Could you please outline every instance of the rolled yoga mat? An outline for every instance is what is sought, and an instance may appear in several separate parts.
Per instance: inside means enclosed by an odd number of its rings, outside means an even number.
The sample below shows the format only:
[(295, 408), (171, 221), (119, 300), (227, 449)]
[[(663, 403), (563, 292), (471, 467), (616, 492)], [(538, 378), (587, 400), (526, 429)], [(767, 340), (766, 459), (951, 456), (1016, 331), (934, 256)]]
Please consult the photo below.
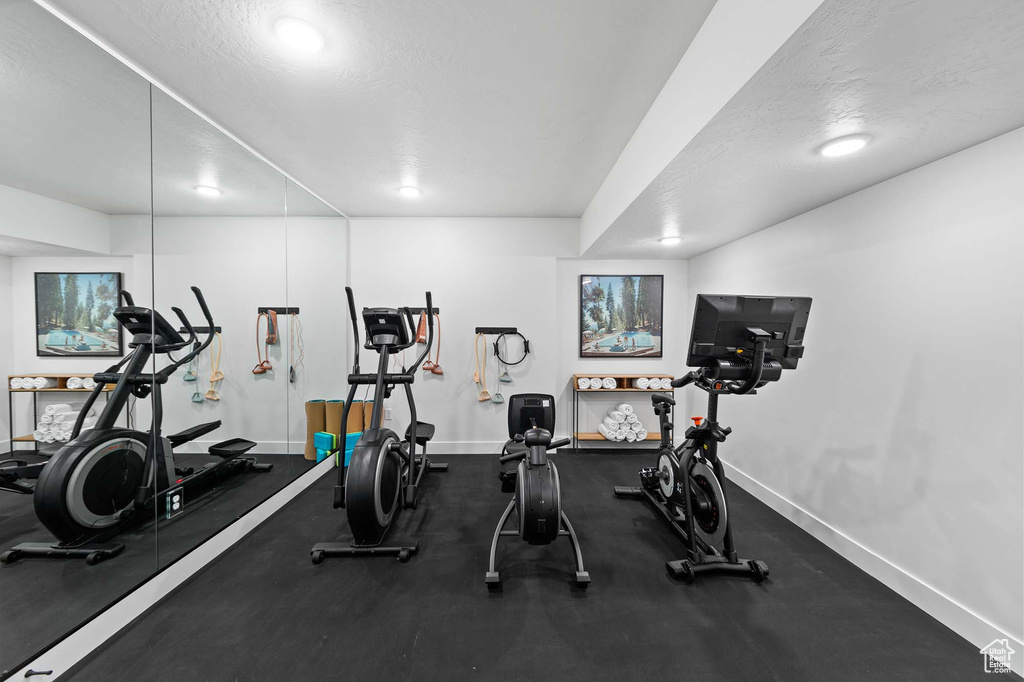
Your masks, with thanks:
[(313, 400), (305, 403), (306, 418), (307, 426), (307, 438), (304, 453), (304, 459), (312, 461), (316, 461), (316, 448), (314, 442), (315, 433), (324, 431), (326, 424), (326, 417), (325, 402), (322, 400)]
[(356, 400), (351, 403), (346, 426), (346, 433), (357, 433), (363, 431), (364, 415), (364, 401)]
[(338, 436), (342, 436), (342, 419), (344, 411), (344, 402), (341, 400), (328, 400), (325, 404), (326, 422), (325, 431)]

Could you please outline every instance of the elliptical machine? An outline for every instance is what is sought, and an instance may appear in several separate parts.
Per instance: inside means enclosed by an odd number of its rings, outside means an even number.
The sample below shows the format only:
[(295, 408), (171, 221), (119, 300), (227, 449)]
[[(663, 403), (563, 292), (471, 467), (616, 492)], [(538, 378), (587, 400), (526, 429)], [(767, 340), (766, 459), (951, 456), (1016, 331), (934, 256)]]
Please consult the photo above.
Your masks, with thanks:
[[(498, 522), (491, 544), (489, 567), (484, 580), (490, 591), (501, 589), (502, 581), (496, 566), (497, 545), (502, 536), (518, 536), (530, 545), (548, 545), (561, 536), (569, 537), (575, 557), (574, 585), (585, 590), (592, 580), (585, 568), (577, 536), (561, 505), (559, 476), (555, 464), (547, 458), (547, 451), (568, 445), (572, 442), (569, 438), (553, 441), (551, 432), (555, 426), (555, 404), (553, 396), (542, 394), (518, 394), (511, 397), (508, 412), (508, 426), (510, 439), (503, 448), (499, 461), (503, 463), (518, 461), (517, 470), (500, 472), (503, 493), (515, 493)], [(503, 530), (514, 510), (516, 512), (517, 530)]]
[[(128, 291), (119, 292), (123, 304), (113, 312), (115, 319), (133, 336), (128, 345), (133, 350), (115, 365), (93, 376), (97, 384), (79, 415), (69, 441), (44, 464), (34, 491), (34, 506), (38, 518), (57, 539), (54, 543), (22, 543), (0, 555), (0, 562), (7, 564), (24, 557), (83, 558), (90, 565), (116, 556), (125, 550), (124, 544), (105, 542), (135, 524), (154, 517), (157, 509), (169, 516), (201, 486), (208, 486), (237, 473), (270, 471), (273, 465), (257, 463), (254, 458), (240, 457), (257, 444), (237, 437), (211, 446), (208, 452), (222, 459), (198, 470), (175, 467), (173, 449), (213, 431), (221, 425), (220, 420), (198, 425), (168, 437), (162, 436), (162, 386), (175, 371), (199, 355), (212, 341), (215, 324), (200, 289), (191, 287), (207, 321), (209, 332), (202, 344), (197, 343), (197, 333), (181, 309), (172, 308), (190, 336), (184, 340), (157, 310), (136, 306)], [(152, 399), (153, 425), (149, 432), (116, 426), (116, 421), (131, 397)], [(108, 384), (116, 384), (93, 429), (82, 432), (83, 420)], [(193, 345), (193, 350), (157, 372), (146, 369), (153, 354), (168, 354)]]
[[(311, 549), (311, 561), (317, 565), (330, 556), (344, 557), (384, 555), (397, 557), (399, 561), (406, 562), (418, 552), (418, 542), (411, 545), (380, 546), (402, 508), (416, 508), (419, 484), (427, 471), (447, 471), (447, 463), (433, 463), (426, 457), (426, 445), (434, 436), (435, 426), (419, 421), (411, 387), (418, 368), (430, 351), (434, 335), (434, 312), (430, 291), (426, 292), (427, 341), (423, 351), (412, 366), (397, 373), (388, 373), (391, 356), (415, 345), (416, 328), (410, 308), (363, 308), (362, 315), (366, 331), (365, 348), (380, 354), (376, 374), (361, 374), (359, 359), (359, 330), (353, 291), (345, 287), (355, 340), (353, 369), (348, 378), (350, 389), (343, 409), (342, 424), (347, 424), (349, 411), (358, 387), (373, 385), (375, 389), (370, 428), (364, 431), (354, 449), (348, 467), (343, 466), (343, 452), (339, 462), (338, 482), (334, 490), (334, 508), (345, 508), (353, 537), (352, 543), (319, 543)], [(395, 386), (400, 384), (404, 386), (409, 406), (411, 423), (401, 440), (395, 432), (381, 426), (385, 399), (390, 397)], [(423, 448), (423, 454), (416, 454), (417, 444)]]
[(770, 573), (764, 561), (738, 558), (733, 540), (727, 502), (725, 471), (716, 449), (733, 430), (717, 423), (718, 397), (723, 394), (752, 395), (762, 387), (781, 378), (783, 369), (795, 369), (804, 349), (802, 342), (812, 299), (698, 295), (687, 364), (698, 369), (671, 382), (675, 389), (692, 384), (708, 394), (707, 417), (692, 417), (694, 424), (685, 431), (686, 441), (677, 448), (673, 447), (672, 397), (662, 394), (652, 396), (655, 412), (659, 416), (661, 432), (657, 466), (640, 470), (641, 487), (614, 487), (614, 496), (645, 499), (666, 521), (686, 546), (687, 558), (665, 563), (669, 574), (691, 583), (698, 573), (724, 573), (742, 575), (761, 583)]

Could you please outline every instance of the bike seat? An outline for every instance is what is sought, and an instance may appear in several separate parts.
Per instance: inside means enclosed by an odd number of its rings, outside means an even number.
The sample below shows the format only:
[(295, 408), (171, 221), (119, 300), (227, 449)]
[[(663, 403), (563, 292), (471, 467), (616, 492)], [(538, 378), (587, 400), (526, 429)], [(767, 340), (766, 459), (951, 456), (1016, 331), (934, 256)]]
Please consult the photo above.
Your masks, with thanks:
[[(416, 427), (416, 443), (419, 445), (424, 445), (433, 438), (435, 431), (434, 425), (423, 422), (417, 422)], [(406, 430), (405, 439), (410, 440), (412, 425)]]

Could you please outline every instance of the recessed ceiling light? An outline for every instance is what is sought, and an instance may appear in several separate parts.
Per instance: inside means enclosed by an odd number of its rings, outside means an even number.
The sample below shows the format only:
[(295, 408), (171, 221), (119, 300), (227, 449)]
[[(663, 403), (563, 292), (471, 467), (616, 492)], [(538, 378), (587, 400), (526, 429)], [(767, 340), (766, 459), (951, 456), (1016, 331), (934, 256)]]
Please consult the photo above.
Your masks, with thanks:
[(401, 196), (408, 198), (415, 198), (421, 196), (421, 190), (417, 187), (409, 185), (399, 187), (398, 191)]
[(274, 30), (280, 40), (292, 49), (306, 53), (316, 52), (324, 47), (325, 41), (323, 34), (310, 24), (300, 19), (292, 17), (283, 17), (275, 23)]
[(670, 246), (679, 244), (682, 240), (682, 238), (678, 236), (668, 236), (658, 239), (659, 243), (666, 246)]
[(818, 151), (822, 156), (829, 157), (837, 157), (847, 155), (858, 151), (865, 147), (871, 139), (870, 135), (859, 134), (840, 137), (832, 140), (819, 147)]
[(206, 186), (196, 186), (195, 189), (200, 195), (210, 197), (216, 197), (221, 195), (222, 191), (216, 187)]

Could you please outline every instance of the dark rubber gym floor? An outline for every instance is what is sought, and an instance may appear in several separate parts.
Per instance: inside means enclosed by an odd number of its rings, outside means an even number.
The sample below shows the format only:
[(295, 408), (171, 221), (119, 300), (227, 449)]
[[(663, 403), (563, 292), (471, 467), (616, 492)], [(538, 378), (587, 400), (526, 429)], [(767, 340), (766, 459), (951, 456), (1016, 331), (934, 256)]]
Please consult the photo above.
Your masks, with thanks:
[(315, 542), (336, 539), (344, 527), (344, 513), (330, 509), (332, 476), (323, 479), (171, 597), (145, 615), (70, 675), (73, 680), (407, 680), (616, 680), (659, 679), (714, 680), (948, 680), (985, 679), (977, 649), (742, 491), (733, 487), (732, 510), (741, 555), (768, 561), (772, 578), (760, 586), (741, 578), (704, 578), (692, 586), (672, 581), (665, 573), (663, 561), (680, 557), (680, 548), (670, 531), (643, 502), (612, 498), (612, 484), (633, 484), (648, 455), (557, 455), (564, 492), (564, 506), (579, 535), (593, 583), (585, 593), (570, 586), (571, 551), (566, 539), (540, 549), (506, 538), (499, 554), (505, 591), (491, 596), (483, 582), (492, 530), (509, 497), (499, 492), (495, 456), (452, 456), (450, 472), (427, 475), (419, 510), (401, 516), (392, 539), (420, 538), (420, 555), (404, 565), (390, 558), (334, 558), (314, 567), (308, 553)]
[[(122, 534), (117, 540), (127, 547), (120, 557), (89, 567), (83, 560), (23, 559), (8, 565), (0, 565), (0, 671), (13, 669), (40, 649), (91, 617), (154, 573), (157, 563), (164, 567), (264, 500), (308, 469), (311, 463), (296, 455), (257, 455), (258, 461), (275, 464), (273, 470), (266, 473), (249, 473), (231, 478), (195, 500), (186, 500), (185, 512), (158, 525), (156, 534), (152, 522)], [(53, 538), (35, 517), (32, 496), (0, 491), (0, 552), (22, 542), (44, 542)], [(196, 467), (216, 459), (205, 455), (177, 455), (179, 465)]]

